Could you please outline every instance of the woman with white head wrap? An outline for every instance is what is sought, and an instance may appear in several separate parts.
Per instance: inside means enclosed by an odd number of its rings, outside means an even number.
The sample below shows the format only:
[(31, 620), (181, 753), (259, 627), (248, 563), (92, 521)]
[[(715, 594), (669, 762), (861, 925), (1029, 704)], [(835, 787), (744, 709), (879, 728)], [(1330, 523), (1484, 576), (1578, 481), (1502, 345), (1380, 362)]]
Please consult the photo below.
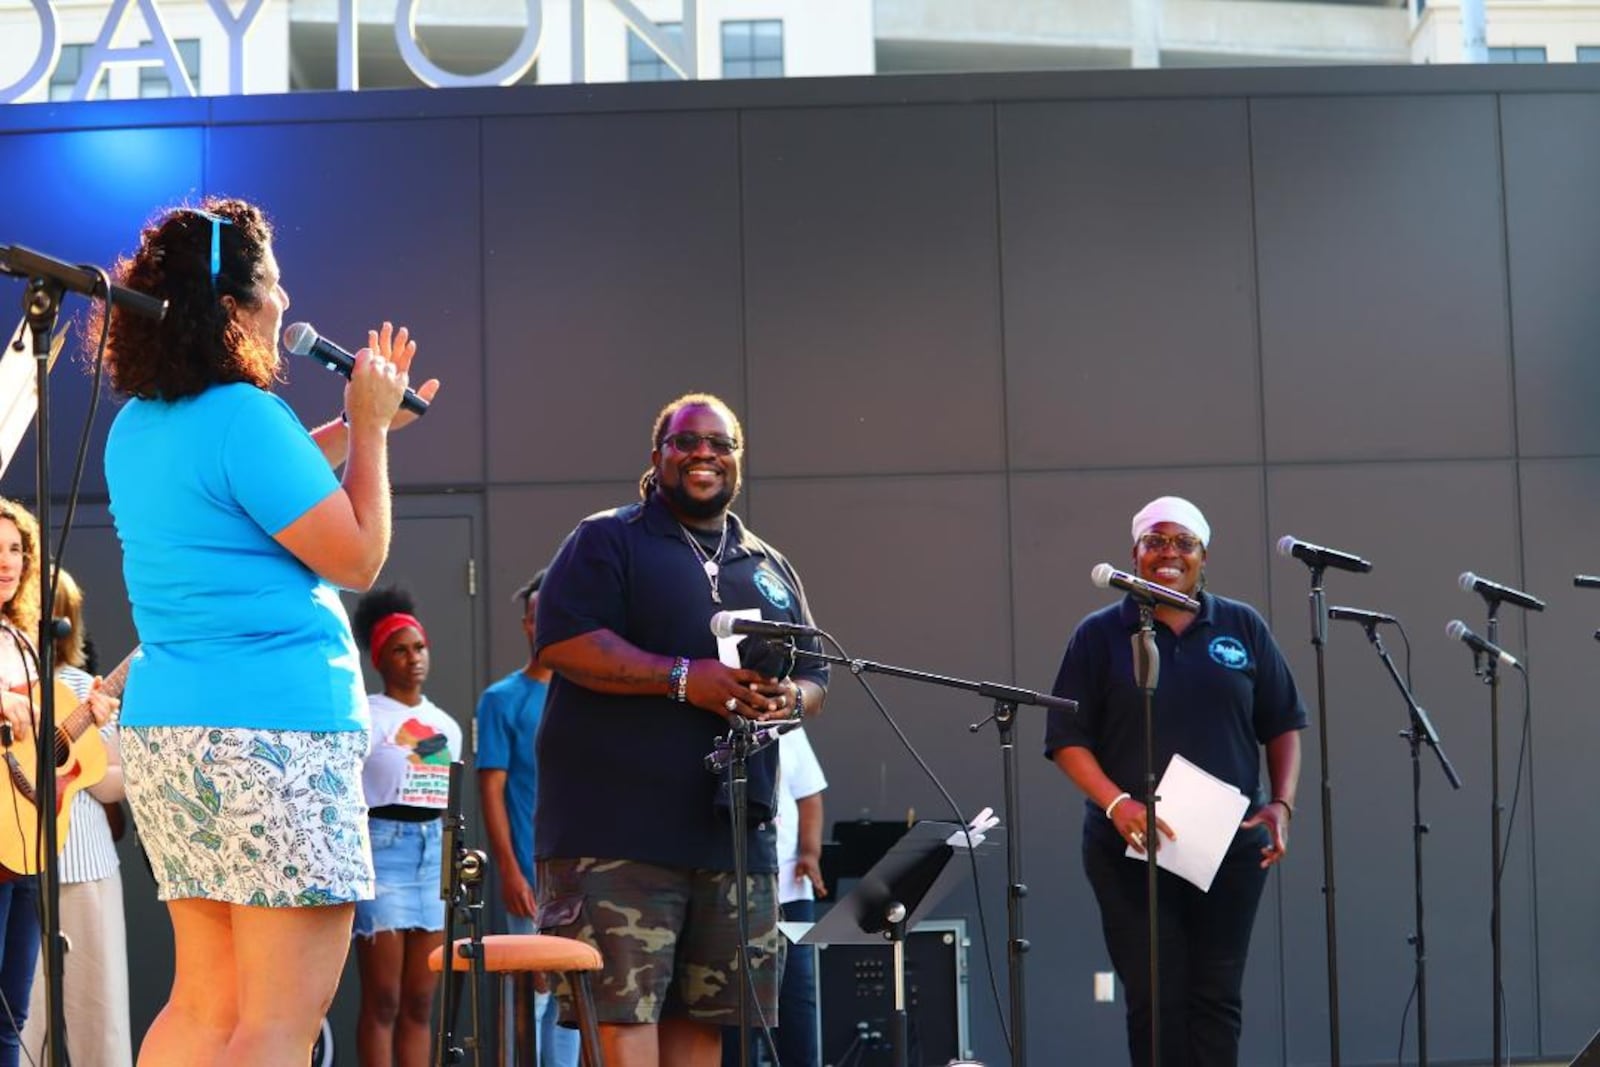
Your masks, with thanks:
[[(1179, 496), (1161, 496), (1142, 507), (1131, 520), (1135, 574), (1201, 601), (1195, 614), (1161, 604), (1154, 608), (1154, 631), (1162, 670), (1152, 703), (1157, 778), (1177, 754), (1242, 791), (1251, 805), (1208, 892), (1163, 870), (1159, 877), (1161, 1067), (1234, 1067), (1242, 1024), (1242, 983), (1249, 940), (1267, 870), (1285, 856), (1300, 767), (1300, 733), (1308, 719), (1287, 665), (1261, 616), (1247, 604), (1206, 592), (1204, 574), (1213, 530), (1198, 506)], [(1079, 703), (1077, 713), (1050, 712), (1044, 752), (1086, 796), (1082, 852), (1085, 869), (1099, 904), (1107, 949), (1126, 990), (1129, 1049), (1135, 1067), (1151, 1064), (1151, 992), (1148, 946), (1149, 913), (1144, 851), (1152, 832), (1176, 839), (1165, 817), (1152, 827), (1144, 804), (1145, 748), (1144, 694), (1134, 678), (1131, 635), (1141, 626), (1138, 606), (1130, 595), (1084, 618), (1068, 644), (1054, 691)], [(1263, 748), (1269, 772), (1264, 782), (1259, 771)]]

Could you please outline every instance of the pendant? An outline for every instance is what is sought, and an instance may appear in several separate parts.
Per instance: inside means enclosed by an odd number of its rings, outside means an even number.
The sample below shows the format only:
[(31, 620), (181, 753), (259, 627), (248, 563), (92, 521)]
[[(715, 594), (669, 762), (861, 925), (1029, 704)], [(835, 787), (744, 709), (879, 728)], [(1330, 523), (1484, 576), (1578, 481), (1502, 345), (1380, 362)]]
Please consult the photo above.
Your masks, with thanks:
[(720, 568), (716, 561), (708, 559), (703, 562), (703, 568), (709, 580), (714, 580), (718, 577)]

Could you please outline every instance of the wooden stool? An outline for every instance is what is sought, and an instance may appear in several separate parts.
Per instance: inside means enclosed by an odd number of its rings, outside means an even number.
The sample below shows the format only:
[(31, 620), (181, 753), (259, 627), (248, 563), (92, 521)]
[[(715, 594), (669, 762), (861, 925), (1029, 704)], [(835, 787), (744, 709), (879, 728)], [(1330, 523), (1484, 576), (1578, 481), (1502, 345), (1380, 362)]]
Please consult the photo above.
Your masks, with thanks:
[[(517, 1037), (515, 1049), (501, 1048), (500, 1063), (505, 1067), (526, 1062), (532, 1067), (533, 1031), (538, 1024), (534, 1017), (534, 973), (555, 972), (563, 974), (571, 986), (580, 1037), (581, 1061), (584, 1067), (603, 1067), (589, 973), (602, 969), (603, 961), (599, 951), (586, 943), (566, 937), (536, 934), (498, 934), (484, 936), (481, 940), (484, 972), (512, 979), (515, 992), (512, 1002)], [(437, 973), (443, 970), (445, 948), (441, 945), (429, 955), (429, 968)], [(457, 953), (452, 955), (453, 972), (471, 972), (472, 960)], [(456, 940), (457, 947), (471, 943), (469, 937)], [(501, 1012), (506, 1010), (506, 997), (501, 997)]]

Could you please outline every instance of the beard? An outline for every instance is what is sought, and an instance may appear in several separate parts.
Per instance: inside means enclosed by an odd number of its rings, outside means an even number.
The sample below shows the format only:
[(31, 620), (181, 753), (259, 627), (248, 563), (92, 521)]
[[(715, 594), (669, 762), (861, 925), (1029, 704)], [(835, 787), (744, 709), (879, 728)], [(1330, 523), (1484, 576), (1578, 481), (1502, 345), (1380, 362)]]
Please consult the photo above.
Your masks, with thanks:
[(698, 498), (689, 493), (682, 484), (668, 485), (658, 476), (657, 483), (659, 491), (676, 512), (686, 517), (694, 519), (717, 519), (730, 507), (738, 492), (738, 484), (725, 480), (722, 489), (709, 498)]

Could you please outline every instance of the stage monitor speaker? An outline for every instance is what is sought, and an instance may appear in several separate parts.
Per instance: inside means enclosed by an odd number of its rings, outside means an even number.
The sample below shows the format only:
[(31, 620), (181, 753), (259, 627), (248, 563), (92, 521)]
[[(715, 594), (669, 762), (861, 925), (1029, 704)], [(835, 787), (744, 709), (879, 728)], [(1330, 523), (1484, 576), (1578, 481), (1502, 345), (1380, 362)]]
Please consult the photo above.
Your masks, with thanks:
[[(823, 1067), (887, 1067), (892, 1063), (889, 1036), (893, 999), (892, 949), (886, 940), (882, 945), (823, 945), (818, 954)], [(968, 1043), (968, 945), (965, 919), (923, 921), (907, 938), (905, 947), (908, 1023), (910, 1054), (906, 1061), (914, 1067), (943, 1067), (953, 1060), (972, 1058)]]
[(1583, 1049), (1577, 1055), (1568, 1067), (1600, 1067), (1600, 1032), (1597, 1032)]

